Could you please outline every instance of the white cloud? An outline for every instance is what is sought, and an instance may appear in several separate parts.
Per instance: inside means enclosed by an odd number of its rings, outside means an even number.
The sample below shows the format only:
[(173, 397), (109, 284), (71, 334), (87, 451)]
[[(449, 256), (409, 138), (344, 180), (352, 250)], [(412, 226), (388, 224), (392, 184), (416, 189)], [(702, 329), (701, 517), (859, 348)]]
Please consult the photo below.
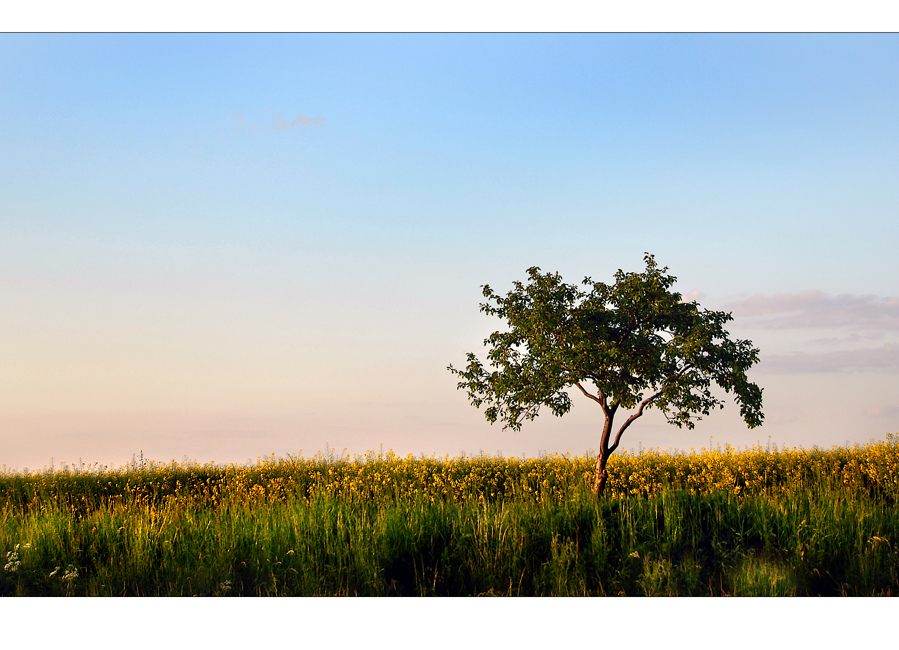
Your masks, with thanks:
[(772, 296), (756, 295), (748, 299), (726, 305), (724, 309), (733, 313), (744, 326), (765, 329), (830, 328), (847, 327), (857, 331), (884, 331), (899, 332), (899, 298), (845, 294), (831, 296), (819, 291), (805, 291), (798, 293), (779, 293)]

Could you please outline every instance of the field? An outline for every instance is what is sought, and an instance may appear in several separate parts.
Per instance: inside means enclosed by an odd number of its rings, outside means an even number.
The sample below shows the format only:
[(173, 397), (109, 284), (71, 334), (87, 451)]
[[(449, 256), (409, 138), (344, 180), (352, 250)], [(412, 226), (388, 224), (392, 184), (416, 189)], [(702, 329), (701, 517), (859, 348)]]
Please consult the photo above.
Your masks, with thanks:
[(75, 467), (0, 474), (0, 595), (276, 596), (281, 595), (695, 595), (699, 596), (888, 595), (899, 594), (899, 435), (885, 441), (829, 450), (762, 447), (739, 451), (727, 447), (680, 455), (650, 451), (612, 456), (607, 497), (598, 501), (590, 494), (593, 459), (557, 455), (526, 459), (493, 457), (419, 458), (370, 453), (363, 457), (335, 456), (264, 458), (251, 466), (139, 462), (117, 469)]

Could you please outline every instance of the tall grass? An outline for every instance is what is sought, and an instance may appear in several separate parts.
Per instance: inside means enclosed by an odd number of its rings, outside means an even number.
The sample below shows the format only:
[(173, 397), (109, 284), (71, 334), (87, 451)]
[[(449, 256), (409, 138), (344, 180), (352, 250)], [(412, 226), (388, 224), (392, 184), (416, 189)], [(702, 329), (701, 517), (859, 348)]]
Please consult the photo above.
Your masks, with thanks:
[(6, 563), (0, 575), (0, 595), (891, 595), (899, 589), (899, 514), (896, 509), (897, 439), (887, 441), (849, 449), (713, 451), (690, 455), (643, 454), (622, 456), (611, 468), (613, 497), (598, 501), (589, 493), (590, 460), (556, 456), (540, 459), (461, 458), (439, 460), (370, 455), (366, 458), (266, 459), (249, 468), (172, 464), (89, 472), (69, 470), (0, 476), (0, 550)]

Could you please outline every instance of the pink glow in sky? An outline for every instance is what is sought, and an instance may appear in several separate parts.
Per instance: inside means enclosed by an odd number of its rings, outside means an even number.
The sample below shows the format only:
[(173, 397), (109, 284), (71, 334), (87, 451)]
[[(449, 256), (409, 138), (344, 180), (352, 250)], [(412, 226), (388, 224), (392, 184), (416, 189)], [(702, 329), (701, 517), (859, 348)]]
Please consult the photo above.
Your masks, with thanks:
[(597, 445), (601, 414), (578, 395), (565, 419), (545, 414), (516, 433), (490, 426), (457, 389), (445, 366), (461, 364), (500, 323), (478, 313), (483, 283), (504, 292), (534, 264), (576, 283), (586, 275), (609, 282), (617, 269), (641, 270), (645, 250), (679, 278), (676, 289), (708, 308), (733, 311), (730, 333), (760, 346), (762, 361), (750, 377), (764, 388), (766, 425), (749, 432), (732, 404), (689, 431), (675, 429), (653, 412), (629, 430), (623, 446), (690, 449), (714, 443), (816, 445), (862, 442), (899, 430), (899, 300), (894, 250), (899, 239), (899, 124), (899, 37), (892, 34), (777, 34), (137, 35), (0, 34), (0, 234), (0, 465), (36, 468), (65, 460), (119, 464), (142, 452), (154, 459), (241, 462), (266, 454), (392, 448), (402, 454), (583, 452)]

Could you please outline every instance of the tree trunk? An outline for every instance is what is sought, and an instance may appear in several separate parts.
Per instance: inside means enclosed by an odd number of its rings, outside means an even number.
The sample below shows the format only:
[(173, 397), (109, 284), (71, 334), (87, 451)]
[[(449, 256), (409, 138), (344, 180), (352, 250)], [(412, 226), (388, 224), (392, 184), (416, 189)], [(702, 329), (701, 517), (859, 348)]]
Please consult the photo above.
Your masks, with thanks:
[(607, 479), (606, 465), (608, 457), (605, 452), (600, 452), (597, 458), (595, 473), (595, 479), (593, 489), (592, 491), (595, 496), (602, 497), (606, 485)]

